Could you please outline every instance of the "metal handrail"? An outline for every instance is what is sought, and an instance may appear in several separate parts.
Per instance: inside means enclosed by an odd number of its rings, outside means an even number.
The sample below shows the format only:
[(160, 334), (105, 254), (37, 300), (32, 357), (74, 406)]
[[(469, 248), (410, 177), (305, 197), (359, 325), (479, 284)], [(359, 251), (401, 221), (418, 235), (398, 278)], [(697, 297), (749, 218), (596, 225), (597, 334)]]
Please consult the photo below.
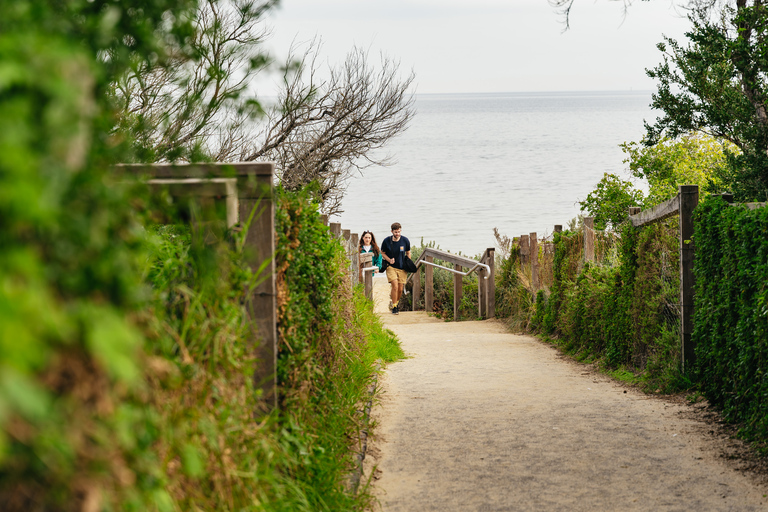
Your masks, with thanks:
[(443, 266), (435, 263), (420, 259), (416, 264), (417, 268), (422, 264), (424, 264), (444, 269), (456, 274), (464, 276), (468, 275), (478, 267), (483, 267), (486, 271), (486, 275), (482, 278), (488, 279), (490, 275), (490, 268), (488, 265), (481, 263), (477, 263), (466, 272), (462, 272), (455, 269)]

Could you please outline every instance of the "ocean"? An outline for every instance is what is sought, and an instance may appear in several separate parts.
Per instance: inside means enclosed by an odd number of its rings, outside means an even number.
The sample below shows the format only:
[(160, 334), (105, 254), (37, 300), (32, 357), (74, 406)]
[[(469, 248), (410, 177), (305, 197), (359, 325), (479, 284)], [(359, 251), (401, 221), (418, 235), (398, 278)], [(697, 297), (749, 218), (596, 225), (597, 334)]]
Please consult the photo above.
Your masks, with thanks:
[(578, 201), (584, 199), (607, 171), (629, 180), (620, 143), (640, 140), (644, 133), (643, 120), (655, 120), (657, 113), (650, 109), (651, 91), (626, 91), (621, 92), (563, 92), (472, 94), (428, 94), (416, 96), (416, 114), (408, 129), (376, 155), (389, 154), (395, 163), (388, 167), (372, 167), (350, 181), (342, 205), (344, 212), (330, 218), (352, 232), (373, 231), (379, 243), (390, 234), (390, 223), (401, 222), (403, 234), (415, 245), (432, 241), (443, 250), (473, 256), (490, 247), (497, 247), (493, 229), (508, 237), (535, 232), (540, 236), (551, 234), (555, 224), (566, 225), (580, 213)]

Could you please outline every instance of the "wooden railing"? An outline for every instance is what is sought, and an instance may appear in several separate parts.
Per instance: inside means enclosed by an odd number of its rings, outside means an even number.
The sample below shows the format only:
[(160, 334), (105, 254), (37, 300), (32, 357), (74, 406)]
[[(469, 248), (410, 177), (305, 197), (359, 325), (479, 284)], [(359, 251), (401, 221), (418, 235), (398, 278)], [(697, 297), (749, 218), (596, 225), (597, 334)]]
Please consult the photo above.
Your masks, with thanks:
[[(260, 273), (260, 280), (247, 299), (247, 311), (253, 326), (252, 334), (254, 350), (260, 362), (253, 377), (255, 385), (261, 389), (266, 410), (275, 407), (277, 403), (277, 323), (275, 269), (274, 265), (275, 235), (273, 188), (274, 163), (213, 163), (176, 165), (166, 164), (136, 165), (120, 165), (120, 169), (144, 181), (154, 190), (165, 190), (173, 197), (190, 199), (199, 206), (212, 205), (218, 202), (224, 202), (226, 228), (248, 225), (244, 240), (244, 255), (249, 266)], [(200, 208), (205, 213), (217, 210), (214, 208)], [(199, 221), (210, 222), (215, 219), (204, 218)]]
[(684, 371), (695, 362), (695, 352), (691, 337), (693, 326), (694, 300), (694, 283), (693, 264), (694, 260), (693, 221), (693, 211), (698, 203), (699, 191), (697, 185), (680, 185), (678, 189), (678, 193), (675, 197), (648, 210), (642, 211), (638, 208), (630, 208), (630, 215), (629, 219), (634, 227), (641, 227), (677, 215), (679, 216), (679, 260), (680, 282), (680, 310), (681, 346), (683, 367)]
[[(431, 312), (433, 308), (434, 287), (433, 282), (433, 268), (438, 267), (446, 269), (454, 274), (454, 320), (460, 320), (460, 307), (463, 290), (463, 277), (474, 271), (478, 273), (478, 317), (483, 318), (493, 318), (495, 314), (495, 248), (487, 248), (479, 261), (432, 248), (426, 248), (415, 262), (419, 269), (424, 268), (425, 279), (424, 292), (426, 312)], [(409, 277), (413, 284), (412, 299), (413, 311), (417, 310), (421, 293), (421, 272), (417, 271)], [(435, 260), (442, 261), (453, 265), (453, 268), (437, 264)], [(464, 268), (468, 269), (465, 273)]]

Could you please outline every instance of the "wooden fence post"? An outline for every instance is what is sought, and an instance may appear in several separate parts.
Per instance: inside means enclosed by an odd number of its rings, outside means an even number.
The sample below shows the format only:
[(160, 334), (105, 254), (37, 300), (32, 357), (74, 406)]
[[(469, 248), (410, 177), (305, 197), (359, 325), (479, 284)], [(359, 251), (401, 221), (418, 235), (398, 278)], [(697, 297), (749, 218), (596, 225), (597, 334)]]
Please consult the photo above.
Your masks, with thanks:
[[(486, 251), (480, 261), (488, 265), (490, 272), (482, 268), (477, 272), (478, 276), (478, 314), (480, 318), (493, 318), (495, 315), (495, 248), (487, 248)], [(488, 274), (488, 279), (484, 278)]]
[[(483, 319), (487, 313), (487, 280), (483, 277), (487, 274), (484, 268), (480, 267), (477, 271), (478, 287), (478, 318)], [(480, 261), (483, 262), (487, 253), (487, 250)]]
[[(434, 295), (433, 280), (433, 267), (430, 265), (425, 265), (425, 310), (428, 314), (433, 312), (433, 299)], [(434, 257), (428, 256), (423, 259), (427, 262), (432, 263)]]
[(487, 285), (487, 318), (495, 318), (495, 248), (487, 248), (488, 256), (488, 264), (490, 268), (490, 274)]
[(534, 297), (539, 288), (539, 278), (538, 249), (538, 240), (536, 231), (529, 234), (529, 254), (531, 273), (531, 285)]
[[(460, 318), (460, 306), (462, 298), (463, 288), (462, 284), (463, 280), (461, 274), (453, 274), (454, 278), (454, 321), (458, 321)], [(462, 265), (455, 263), (454, 266), (455, 270), (462, 272)]]
[(341, 228), (341, 224), (339, 223), (329, 223), (329, 228), (331, 232), (336, 238), (340, 238), (342, 229)]
[(594, 217), (584, 217), (583, 221), (584, 241), (584, 254), (585, 262), (589, 262), (594, 261), (595, 257), (594, 246), (595, 237), (594, 226)]
[(254, 373), (254, 383), (257, 388), (261, 388), (267, 409), (278, 407), (277, 370), (277, 331), (276, 270), (274, 261), (275, 235), (275, 211), (273, 173), (274, 164), (270, 172), (262, 171), (254, 174), (238, 172), (238, 201), (239, 217), (241, 224), (256, 210), (247, 232), (245, 240), (245, 253), (251, 268), (259, 268), (262, 262), (269, 261), (264, 271), (266, 279), (256, 286), (246, 303), (249, 316), (256, 325), (255, 333), (259, 342), (256, 349), (256, 355), (261, 362)]
[(358, 249), (359, 239), (359, 235), (356, 233), (352, 233), (350, 239), (350, 265), (351, 279), (353, 286), (359, 283), (359, 253)]
[(698, 203), (698, 186), (692, 185), (682, 185), (678, 187), (679, 193), (679, 234), (680, 264), (680, 291), (681, 313), (681, 332), (683, 371), (688, 372), (695, 362), (695, 350), (691, 336), (693, 328), (694, 300), (694, 276), (693, 272), (694, 254), (694, 246), (693, 233), (694, 227), (692, 214)]
[(421, 287), (420, 272), (417, 268), (417, 272), (412, 275), (413, 288), (412, 286), (412, 310), (417, 312), (418, 308), (418, 302), (421, 296)]
[(529, 235), (521, 235), (519, 244), (520, 250), (520, 261), (521, 265), (527, 264), (529, 255)]

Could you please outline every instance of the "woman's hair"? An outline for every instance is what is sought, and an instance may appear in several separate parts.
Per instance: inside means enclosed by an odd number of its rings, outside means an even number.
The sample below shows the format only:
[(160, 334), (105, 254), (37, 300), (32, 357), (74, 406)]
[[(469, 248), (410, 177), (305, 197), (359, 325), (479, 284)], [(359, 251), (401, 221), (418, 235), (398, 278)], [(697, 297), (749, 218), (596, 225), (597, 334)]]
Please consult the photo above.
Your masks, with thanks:
[(380, 250), (376, 242), (375, 237), (373, 233), (369, 231), (364, 231), (361, 235), (359, 239), (359, 253), (363, 248), (363, 237), (367, 234), (371, 234), (371, 245), (374, 256), (378, 257), (380, 253)]

